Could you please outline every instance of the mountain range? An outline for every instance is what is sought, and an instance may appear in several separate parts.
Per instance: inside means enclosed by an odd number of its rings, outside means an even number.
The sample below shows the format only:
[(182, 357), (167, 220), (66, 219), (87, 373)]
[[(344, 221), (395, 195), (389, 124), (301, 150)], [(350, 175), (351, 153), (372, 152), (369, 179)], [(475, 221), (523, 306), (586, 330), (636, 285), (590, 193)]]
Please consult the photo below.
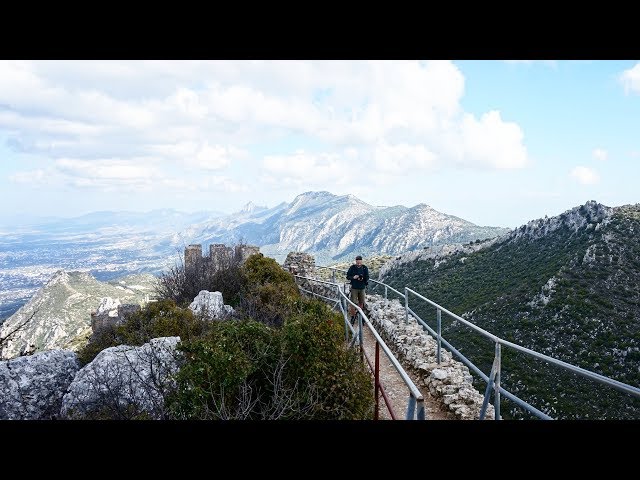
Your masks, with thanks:
[(90, 272), (97, 280), (108, 280), (131, 273), (159, 273), (180, 258), (185, 246), (192, 243), (203, 243), (205, 251), (208, 243), (235, 243), (242, 241), (259, 246), (264, 254), (282, 262), (289, 251), (305, 251), (315, 255), (317, 263), (329, 263), (350, 258), (355, 254), (395, 254), (432, 245), (459, 243), (493, 237), (509, 230), (501, 227), (482, 227), (454, 216), (438, 212), (427, 205), (382, 207), (370, 205), (351, 195), (339, 196), (324, 191), (305, 193), (271, 208), (248, 203), (239, 211), (228, 215), (217, 212), (184, 213), (173, 210), (156, 210), (149, 212), (98, 212), (70, 219), (54, 219), (35, 225), (12, 228), (0, 227), (0, 321), (13, 313), (59, 269)]
[[(406, 254), (383, 265), (380, 275), (384, 281), (400, 289), (409, 286), (431, 300), (502, 338), (634, 386), (640, 386), (640, 226), (640, 204), (610, 208), (591, 200), (556, 217), (533, 220), (511, 232), (493, 239), (463, 245), (436, 247)], [(504, 347), (502, 386), (555, 418), (603, 418), (636, 419), (640, 416), (640, 400)], [(466, 327), (442, 315), (442, 335), (488, 374), (494, 351), (492, 344)], [(435, 311), (413, 297), (409, 305), (431, 325), (435, 326)], [(508, 418), (528, 418), (521, 409), (506, 401), (503, 410)]]

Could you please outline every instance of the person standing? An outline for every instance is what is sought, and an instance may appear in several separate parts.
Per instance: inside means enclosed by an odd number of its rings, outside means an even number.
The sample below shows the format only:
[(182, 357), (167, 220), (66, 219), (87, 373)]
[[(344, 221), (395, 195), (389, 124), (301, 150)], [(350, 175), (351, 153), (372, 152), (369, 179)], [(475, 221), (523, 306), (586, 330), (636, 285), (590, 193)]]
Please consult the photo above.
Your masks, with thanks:
[[(369, 276), (368, 267), (362, 263), (362, 256), (358, 255), (355, 259), (356, 263), (350, 266), (346, 275), (347, 280), (349, 280), (351, 284), (350, 298), (353, 303), (357, 303), (360, 308), (364, 308), (365, 298), (365, 290), (368, 284)], [(350, 304), (350, 315), (353, 319), (356, 313), (355, 308)]]

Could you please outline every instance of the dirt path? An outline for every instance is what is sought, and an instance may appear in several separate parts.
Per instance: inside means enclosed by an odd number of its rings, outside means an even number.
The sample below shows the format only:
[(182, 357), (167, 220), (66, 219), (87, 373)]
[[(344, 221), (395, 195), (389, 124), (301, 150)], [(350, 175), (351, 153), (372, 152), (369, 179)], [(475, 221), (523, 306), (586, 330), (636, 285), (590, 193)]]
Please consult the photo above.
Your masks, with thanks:
[[(405, 420), (409, 394), (409, 390), (402, 378), (384, 352), (380, 347), (380, 380), (390, 402), (397, 420)], [(423, 387), (419, 381), (416, 375), (411, 372), (407, 371), (409, 376), (420, 391), (425, 399), (425, 414), (427, 420), (439, 420), (454, 419), (453, 414), (443, 409), (439, 401), (433, 398), (427, 388)], [(364, 348), (367, 356), (373, 368), (375, 364), (375, 338), (368, 327), (364, 326)], [(392, 420), (383, 398), (380, 394), (380, 419)]]

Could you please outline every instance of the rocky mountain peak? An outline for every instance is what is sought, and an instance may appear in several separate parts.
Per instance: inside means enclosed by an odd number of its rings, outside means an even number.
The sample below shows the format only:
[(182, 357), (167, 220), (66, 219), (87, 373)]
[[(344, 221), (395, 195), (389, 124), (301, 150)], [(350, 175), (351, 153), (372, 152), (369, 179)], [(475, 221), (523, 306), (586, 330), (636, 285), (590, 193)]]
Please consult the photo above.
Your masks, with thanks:
[(265, 210), (268, 208), (265, 206), (259, 206), (254, 203), (250, 201), (243, 206), (239, 213), (247, 214), (248, 213), (253, 213)]
[(613, 212), (613, 208), (608, 207), (593, 200), (590, 200), (583, 205), (577, 206), (554, 217), (548, 217), (532, 220), (516, 229), (510, 234), (512, 239), (517, 239), (524, 236), (534, 239), (544, 236), (562, 227), (567, 227), (575, 232), (584, 227), (590, 224), (598, 225), (607, 222)]

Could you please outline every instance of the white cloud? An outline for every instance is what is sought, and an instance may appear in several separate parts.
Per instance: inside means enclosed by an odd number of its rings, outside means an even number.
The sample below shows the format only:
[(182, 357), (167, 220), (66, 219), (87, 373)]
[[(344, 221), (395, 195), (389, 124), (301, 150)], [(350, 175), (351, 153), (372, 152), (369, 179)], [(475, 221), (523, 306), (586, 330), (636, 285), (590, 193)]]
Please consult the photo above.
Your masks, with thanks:
[(222, 192), (229, 193), (246, 192), (250, 190), (246, 184), (235, 181), (227, 176), (219, 175), (191, 176), (177, 177), (162, 169), (155, 159), (139, 158), (136, 164), (128, 161), (109, 159), (94, 160), (58, 159), (53, 166), (47, 169), (38, 169), (30, 171), (19, 171), (9, 177), (11, 182), (34, 185), (70, 186), (80, 188), (88, 188), (108, 192), (154, 192), (166, 194), (168, 187), (173, 193), (182, 192)]
[(593, 150), (592, 154), (595, 159), (601, 161), (606, 161), (608, 157), (608, 153), (605, 149), (597, 148)]
[(491, 111), (482, 115), (478, 122), (472, 114), (465, 114), (462, 123), (462, 154), (458, 160), (462, 164), (501, 169), (524, 168), (528, 163), (528, 157), (523, 142), (524, 135), (521, 128), (515, 122), (503, 122), (499, 111)]
[(597, 172), (593, 169), (588, 167), (582, 166), (577, 166), (570, 171), (569, 175), (580, 183), (584, 185), (591, 185), (595, 184), (599, 182), (600, 178)]
[(396, 145), (389, 145), (383, 142), (377, 146), (374, 151), (374, 166), (378, 174), (383, 174), (402, 175), (420, 170), (432, 168), (435, 164), (436, 160), (436, 155), (425, 148), (424, 145), (409, 145), (405, 143), (401, 143)]
[(626, 94), (633, 93), (640, 94), (640, 62), (633, 67), (622, 72), (619, 77), (620, 82), (623, 84)]
[[(355, 169), (355, 165), (336, 154), (321, 153), (319, 154), (307, 153), (303, 150), (299, 150), (290, 155), (273, 155), (265, 156), (262, 162), (263, 173), (260, 180), (271, 185), (281, 184), (288, 187), (308, 185), (315, 186), (334, 182), (337, 184), (344, 183)], [(348, 152), (353, 155), (352, 151)]]
[[(191, 189), (195, 182), (177, 180), (198, 174), (225, 173), (210, 178), (227, 178), (207, 185), (237, 192), (244, 179), (229, 177), (232, 167), (242, 160), (245, 173), (258, 170), (263, 181), (274, 184), (294, 185), (309, 184), (326, 188), (327, 182), (344, 182), (345, 173), (354, 167), (371, 169), (370, 176), (380, 181), (388, 174), (463, 166), (484, 169), (522, 168), (528, 164), (523, 132), (515, 122), (503, 120), (498, 110), (475, 116), (464, 111), (461, 104), (466, 80), (457, 65), (448, 61), (97, 61), (0, 61), (0, 134), (5, 134), (20, 151), (48, 159), (52, 179), (67, 184), (118, 188), (128, 185), (154, 189), (153, 183), (163, 179)], [(292, 154), (282, 154), (282, 142), (291, 137), (321, 145), (319, 153), (311, 153), (311, 147)]]
[(21, 171), (9, 176), (9, 181), (16, 183), (39, 185), (46, 183), (46, 174), (45, 170), (41, 169), (38, 169), (30, 171)]

